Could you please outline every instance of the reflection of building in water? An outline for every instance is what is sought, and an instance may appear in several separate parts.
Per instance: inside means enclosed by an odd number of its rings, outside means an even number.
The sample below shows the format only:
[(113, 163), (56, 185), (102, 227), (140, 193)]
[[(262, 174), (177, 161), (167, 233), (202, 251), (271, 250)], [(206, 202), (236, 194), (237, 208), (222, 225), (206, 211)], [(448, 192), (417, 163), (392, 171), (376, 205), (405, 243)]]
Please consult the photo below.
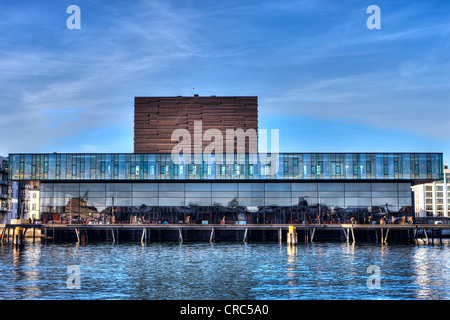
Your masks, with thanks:
[[(183, 156), (179, 162), (174, 162), (170, 153), (154, 153), (114, 154), (9, 154), (9, 180), (34, 184), (40, 191), (40, 213), (44, 222), (51, 220), (66, 221), (75, 217), (101, 223), (113, 222), (172, 223), (186, 222), (195, 223), (220, 223), (225, 218), (226, 223), (341, 223), (345, 222), (368, 223), (378, 222), (382, 218), (388, 218), (389, 222), (407, 221), (413, 216), (413, 204), (411, 198), (411, 186), (443, 179), (443, 166), (442, 153), (280, 153), (274, 162), (265, 163), (263, 154), (236, 154), (223, 164), (214, 154), (201, 159), (200, 163), (194, 163), (194, 154), (190, 154), (191, 162)], [(167, 136), (168, 125), (182, 121), (181, 116), (190, 113), (187, 104), (176, 119), (158, 119), (158, 108), (146, 111), (147, 106), (138, 112), (140, 125), (150, 126), (164, 120), (164, 128), (158, 127)], [(231, 112), (245, 124), (246, 107), (227, 105)], [(208, 116), (209, 128), (220, 127), (222, 132), (225, 128), (219, 117)], [(139, 144), (148, 146), (144, 130), (139, 130)], [(158, 134), (152, 131), (151, 139), (157, 139)]]

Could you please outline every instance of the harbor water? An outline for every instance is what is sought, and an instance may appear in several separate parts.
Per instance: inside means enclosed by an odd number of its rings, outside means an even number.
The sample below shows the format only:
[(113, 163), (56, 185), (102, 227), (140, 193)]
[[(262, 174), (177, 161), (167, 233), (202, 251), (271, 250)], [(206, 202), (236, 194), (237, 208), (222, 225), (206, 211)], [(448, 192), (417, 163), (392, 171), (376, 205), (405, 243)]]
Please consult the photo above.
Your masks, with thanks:
[(71, 243), (26, 243), (22, 246), (4, 245), (0, 246), (0, 300), (66, 299), (169, 300), (229, 300), (331, 300), (400, 300), (416, 299), (433, 300), (450, 299), (450, 243), (447, 238), (442, 244), (391, 244), (385, 245), (369, 243), (350, 244), (338, 242), (303, 243), (293, 247), (278, 243), (206, 242), (180, 243), (174, 242), (141, 244), (136, 242), (112, 243), (89, 243), (84, 246)]

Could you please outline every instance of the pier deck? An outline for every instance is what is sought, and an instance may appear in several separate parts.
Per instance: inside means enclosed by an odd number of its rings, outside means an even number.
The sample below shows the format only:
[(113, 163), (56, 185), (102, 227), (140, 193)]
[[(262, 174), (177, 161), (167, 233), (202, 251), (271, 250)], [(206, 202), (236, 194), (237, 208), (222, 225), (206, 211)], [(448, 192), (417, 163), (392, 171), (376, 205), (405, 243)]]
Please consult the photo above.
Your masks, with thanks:
[(26, 230), (33, 229), (33, 242), (36, 229), (40, 229), (40, 234), (44, 239), (63, 240), (71, 240), (76, 237), (77, 242), (88, 241), (97, 241), (109, 240), (116, 241), (120, 239), (129, 240), (141, 240), (141, 242), (156, 241), (182, 241), (191, 240), (198, 241), (231, 240), (247, 241), (252, 240), (276, 240), (283, 241), (290, 226), (294, 226), (300, 238), (304, 237), (307, 242), (325, 239), (334, 239), (350, 242), (373, 240), (383, 243), (387, 242), (389, 235), (400, 235), (400, 241), (421, 241), (428, 242), (430, 237), (433, 242), (435, 238), (442, 241), (442, 233), (450, 233), (450, 224), (2, 224), (0, 228), (0, 234), (2, 243), (9, 241), (10, 231), (20, 227)]

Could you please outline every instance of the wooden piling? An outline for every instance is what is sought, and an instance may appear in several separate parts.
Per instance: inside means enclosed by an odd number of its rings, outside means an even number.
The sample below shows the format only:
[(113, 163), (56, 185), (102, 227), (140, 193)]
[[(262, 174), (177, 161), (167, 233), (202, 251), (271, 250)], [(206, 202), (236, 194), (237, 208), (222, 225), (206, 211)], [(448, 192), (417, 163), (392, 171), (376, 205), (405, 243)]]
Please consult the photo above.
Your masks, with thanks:
[(141, 240), (141, 244), (145, 244), (143, 243), (146, 242), (146, 228), (143, 228), (142, 233)]
[(423, 230), (426, 240), (427, 245), (429, 241), (428, 236), (426, 229), (427, 228), (423, 228)]
[(352, 235), (352, 240), (354, 244), (356, 240), (355, 241), (354, 229), (352, 225), (351, 231)]
[(80, 243), (80, 239), (79, 230), (78, 228), (75, 228), (75, 232), (77, 237), (77, 243), (79, 244)]
[(248, 228), (246, 228), (244, 234), (243, 241), (244, 243), (248, 241), (247, 240)]
[(312, 229), (311, 238), (311, 243), (312, 243), (314, 238), (315, 232), (316, 229), (314, 228)]

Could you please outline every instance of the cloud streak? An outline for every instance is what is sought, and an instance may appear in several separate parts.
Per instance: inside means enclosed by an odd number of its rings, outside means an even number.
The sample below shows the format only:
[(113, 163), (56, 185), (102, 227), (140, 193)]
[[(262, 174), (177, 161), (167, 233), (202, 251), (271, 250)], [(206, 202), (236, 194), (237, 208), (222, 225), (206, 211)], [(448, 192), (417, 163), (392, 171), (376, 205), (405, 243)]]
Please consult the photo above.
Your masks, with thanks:
[[(34, 2), (2, 4), (0, 14), (0, 70), (0, 113), (0, 126), (9, 136), (0, 146), (0, 153), (100, 150), (107, 152), (132, 152), (133, 110), (133, 96), (154, 95), (192, 95), (192, 87), (201, 95), (259, 95), (259, 117), (310, 118), (328, 123), (360, 125), (381, 130), (394, 128), (403, 134), (403, 139), (410, 134), (440, 140), (449, 135), (450, 64), (448, 60), (450, 24), (442, 14), (450, 5), (445, 3), (412, 1), (378, 1), (382, 10), (382, 30), (367, 30), (366, 25), (368, 3), (351, 1), (340, 3), (332, 1), (226, 1), (121, 1), (113, 2), (80, 0), (82, 30), (68, 30), (65, 26), (67, 2), (55, 1), (38, 5)], [(296, 126), (291, 120), (285, 129)]]

